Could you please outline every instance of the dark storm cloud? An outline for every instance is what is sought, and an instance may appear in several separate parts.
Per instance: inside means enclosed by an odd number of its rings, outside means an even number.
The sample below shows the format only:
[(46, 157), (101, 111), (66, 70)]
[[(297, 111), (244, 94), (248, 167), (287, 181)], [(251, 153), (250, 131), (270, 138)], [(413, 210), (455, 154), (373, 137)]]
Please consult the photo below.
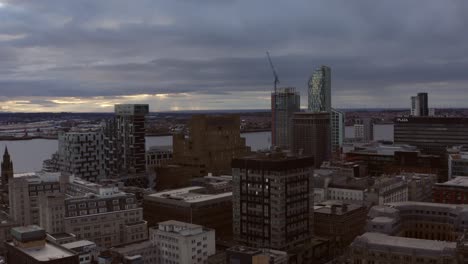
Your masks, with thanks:
[(368, 104), (364, 99), (373, 98), (378, 103), (379, 97), (393, 96), (396, 106), (405, 106), (408, 95), (425, 89), (447, 95), (457, 98), (468, 81), (465, 70), (468, 66), (468, 37), (465, 31), (468, 26), (466, 1), (411, 1), (401, 0), (388, 2), (366, 0), (356, 1), (225, 1), (149, 1), (102, 1), (22, 0), (10, 1), (0, 0), (6, 4), (0, 11), (0, 88), (3, 96), (47, 96), (51, 97), (70, 96), (115, 96), (148, 93), (179, 93), (218, 94), (220, 99), (226, 93), (248, 91), (269, 91), (273, 79), (265, 54), (266, 49), (271, 51), (282, 85), (297, 86), (304, 94), (307, 80), (313, 69), (322, 64), (331, 65), (333, 72), (333, 90), (338, 106), (357, 102)]

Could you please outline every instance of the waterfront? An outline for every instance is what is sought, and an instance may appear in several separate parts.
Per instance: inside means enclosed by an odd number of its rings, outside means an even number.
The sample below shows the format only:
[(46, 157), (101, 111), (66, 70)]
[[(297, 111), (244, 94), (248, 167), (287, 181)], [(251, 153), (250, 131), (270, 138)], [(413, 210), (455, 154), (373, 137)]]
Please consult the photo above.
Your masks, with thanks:
[[(0, 141), (0, 148), (2, 156), (3, 154), (3, 149), (7, 146), (12, 158), (15, 172), (26, 172), (41, 170), (43, 160), (50, 158), (53, 153), (57, 151), (58, 145), (58, 140), (38, 139), (32, 139), (29, 140)], [(246, 138), (247, 144), (254, 150), (268, 147), (270, 143), (270, 132), (254, 132), (252, 133), (246, 133), (242, 136)], [(157, 137), (147, 137), (146, 140), (147, 140), (146, 144), (147, 148), (154, 146), (159, 146), (172, 145), (172, 136), (159, 136)]]
[[(43, 160), (50, 158), (53, 153), (57, 151), (58, 145), (57, 140), (39, 139), (33, 139), (31, 140), (0, 141), (0, 149), (2, 153), (5, 146), (8, 146), (8, 148), (13, 160), (15, 172), (23, 172), (36, 171), (41, 169)], [(246, 138), (247, 145), (251, 146), (252, 150), (264, 149), (269, 147), (271, 142), (271, 136), (270, 132), (255, 132), (251, 133), (245, 133), (241, 135)], [(393, 140), (393, 124), (387, 124), (383, 125), (374, 125), (374, 136), (376, 140)], [(147, 137), (147, 148), (154, 146), (163, 146), (172, 145), (172, 136), (159, 136), (157, 137)], [(345, 133), (347, 138), (355, 137), (353, 127), (346, 127)]]

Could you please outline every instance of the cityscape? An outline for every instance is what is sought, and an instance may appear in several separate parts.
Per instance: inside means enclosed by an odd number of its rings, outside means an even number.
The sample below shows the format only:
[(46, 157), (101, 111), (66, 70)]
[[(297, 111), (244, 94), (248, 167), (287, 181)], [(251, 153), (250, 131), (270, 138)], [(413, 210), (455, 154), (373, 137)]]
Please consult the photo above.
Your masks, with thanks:
[[(97, 1), (22, 1), (0, 0), (0, 56), (6, 63), (0, 66), (0, 264), (377, 264), (400, 263), (429, 264), (468, 264), (468, 105), (463, 74), (451, 67), (455, 64), (462, 68), (464, 59), (455, 52), (463, 39), (453, 38), (452, 49), (425, 60), (418, 57), (445, 41), (441, 39), (410, 50), (408, 32), (426, 27), (428, 13), (403, 22), (397, 29), (383, 22), (400, 20), (405, 14), (388, 17), (387, 12), (433, 8), (433, 14), (456, 15), (455, 9), (432, 2), (426, 7), (412, 7), (398, 1), (391, 5), (355, 5), (373, 9), (373, 16), (328, 3), (311, 12), (318, 25), (309, 26), (311, 3), (273, 7), (274, 19), (250, 12), (243, 1), (185, 3), (129, 3)], [(355, 46), (367, 42), (350, 38), (339, 45), (325, 40), (342, 35), (362, 34), (367, 29), (391, 44), (375, 51), (369, 42), (361, 49)], [(311, 40), (303, 32), (315, 32), (321, 48), (301, 57), (302, 43)], [(265, 25), (276, 25), (288, 40), (287, 44), (250, 28), (264, 29)], [(435, 39), (446, 29), (460, 30), (458, 23), (444, 19), (428, 33)], [(289, 9), (297, 13), (297, 22), (283, 16)], [(257, 45), (267, 44), (262, 50), (261, 65), (257, 60)], [(402, 42), (409, 50), (388, 51)], [(358, 55), (375, 56), (376, 60), (358, 59)], [(218, 57), (226, 48), (232, 57)], [(333, 7), (339, 18), (324, 10)], [(446, 76), (439, 67), (452, 69)], [(296, 32), (287, 34), (294, 24)]]

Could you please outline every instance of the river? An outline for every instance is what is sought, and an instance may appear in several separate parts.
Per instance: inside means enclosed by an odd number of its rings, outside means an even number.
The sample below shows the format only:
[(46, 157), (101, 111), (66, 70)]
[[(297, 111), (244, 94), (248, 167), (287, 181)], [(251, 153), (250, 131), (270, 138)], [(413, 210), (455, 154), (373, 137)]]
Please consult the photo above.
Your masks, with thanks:
[[(58, 145), (57, 140), (37, 139), (31, 140), (0, 141), (0, 151), (2, 156), (4, 147), (7, 146), (13, 161), (15, 172), (27, 172), (36, 171), (41, 169), (43, 160), (50, 158), (53, 153), (57, 151)], [(253, 133), (245, 133), (241, 135), (246, 138), (246, 143), (254, 150), (269, 148), (271, 141), (271, 132), (255, 132)], [(377, 140), (393, 140), (393, 124), (387, 124), (383, 125), (374, 125), (374, 138)], [(172, 136), (162, 136), (158, 137), (146, 137), (146, 144), (147, 148), (154, 146), (161, 146), (172, 145)], [(346, 127), (345, 134), (348, 139), (354, 137), (354, 132), (353, 127)]]
[[(41, 169), (43, 160), (50, 158), (53, 153), (57, 151), (58, 147), (58, 140), (36, 139), (31, 140), (0, 141), (0, 156), (3, 156), (3, 151), (6, 145), (7, 146), (12, 159), (15, 172), (26, 172), (37, 171)], [(256, 150), (269, 147), (271, 140), (271, 132), (255, 132), (253, 133), (246, 133), (241, 135), (246, 138), (247, 145), (251, 146), (252, 150)], [(159, 146), (172, 145), (172, 136), (162, 136), (158, 137), (146, 137), (146, 144), (147, 148), (154, 146)]]

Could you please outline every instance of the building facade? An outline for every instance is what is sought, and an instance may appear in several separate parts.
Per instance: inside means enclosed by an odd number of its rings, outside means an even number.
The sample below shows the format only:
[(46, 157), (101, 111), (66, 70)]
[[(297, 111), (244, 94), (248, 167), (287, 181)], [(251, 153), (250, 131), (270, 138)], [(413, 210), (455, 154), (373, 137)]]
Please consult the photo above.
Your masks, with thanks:
[(191, 224), (172, 220), (159, 223), (157, 227), (150, 229), (150, 238), (152, 242), (158, 249), (158, 257), (159, 263), (188, 264), (206, 263), (209, 256), (216, 254), (215, 245), (215, 231), (199, 225)]
[(321, 66), (314, 71), (308, 82), (308, 111), (316, 113), (320, 112), (324, 112), (331, 113), (331, 71), (330, 67), (326, 66)]
[(433, 188), (433, 201), (438, 203), (455, 204), (468, 204), (468, 178), (464, 177), (457, 177), (449, 180), (449, 181), (442, 183), (436, 183)]
[(468, 137), (465, 136), (468, 134), (468, 118), (462, 117), (400, 117), (395, 119), (394, 132), (394, 140), (395, 144), (406, 144), (415, 146), (423, 152), (428, 154), (445, 155), (446, 148), (461, 145), (468, 144)]
[(233, 160), (233, 226), (235, 239), (244, 245), (261, 248), (269, 248), (281, 250), (288, 250), (310, 239), (313, 233), (313, 184), (312, 177), (314, 162), (312, 157), (286, 157), (283, 153), (256, 154), (258, 155)]
[(464, 146), (455, 146), (455, 147), (447, 149), (448, 163), (448, 179), (450, 179), (461, 176), (464, 177), (468, 176), (468, 147)]
[(189, 187), (160, 192), (153, 194), (146, 195), (143, 201), (144, 217), (148, 222), (149, 226), (154, 226), (161, 222), (173, 220), (195, 224), (207, 227), (215, 230), (218, 238), (228, 240), (232, 238), (232, 223), (233, 219), (232, 200), (232, 192), (218, 192), (210, 193), (206, 187), (193, 186), (195, 187)]
[(173, 139), (173, 160), (175, 164), (185, 167), (192, 170), (192, 176), (200, 177), (211, 173), (215, 175), (230, 174), (231, 167), (230, 167), (232, 159), (248, 154), (251, 148), (246, 146), (245, 139), (240, 136), (240, 115), (234, 115), (213, 116), (201, 115), (193, 115), (189, 123), (189, 135), (179, 134), (174, 134)]
[(6, 146), (0, 168), (1, 172), (1, 191), (2, 189), (1, 199), (3, 203), (8, 204), (8, 195), (9, 191), (8, 187), (9, 179), (13, 177), (13, 172), (14, 174), (13, 167), (13, 163), (9, 154), (7, 147)]
[(345, 113), (332, 108), (331, 115), (331, 148), (332, 153), (341, 153), (341, 147), (342, 147), (345, 136)]
[(61, 172), (68, 173), (89, 181), (96, 181), (104, 176), (105, 172), (104, 161), (104, 135), (99, 132), (67, 132), (59, 135), (58, 141), (59, 143), (58, 151), (59, 159), (59, 167)]
[(295, 113), (292, 120), (292, 152), (309, 156), (313, 156), (316, 168), (319, 168), (323, 162), (329, 159), (331, 155), (330, 126), (330, 113)]
[(291, 139), (291, 127), (292, 117), (295, 112), (300, 112), (300, 94), (296, 91), (294, 87), (288, 87), (286, 88), (281, 88), (277, 91), (271, 94), (272, 120), (272, 145), (285, 149), (287, 149), (290, 147)]

